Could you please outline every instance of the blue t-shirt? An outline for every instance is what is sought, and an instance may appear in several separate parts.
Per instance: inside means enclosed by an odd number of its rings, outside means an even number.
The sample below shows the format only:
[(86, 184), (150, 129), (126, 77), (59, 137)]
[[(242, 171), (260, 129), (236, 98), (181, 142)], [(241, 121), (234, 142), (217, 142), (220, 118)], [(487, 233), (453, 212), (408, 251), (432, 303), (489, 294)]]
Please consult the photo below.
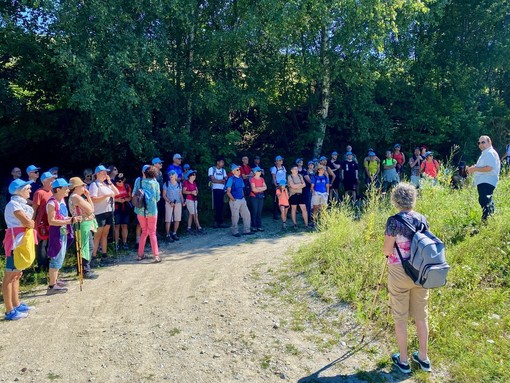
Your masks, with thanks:
[(227, 180), (226, 187), (227, 188), (231, 188), (231, 193), (234, 198), (239, 200), (244, 198), (244, 195), (243, 190), (245, 186), (243, 179), (239, 177), (232, 176)]
[(324, 175), (320, 176), (316, 175), (312, 180), (312, 184), (314, 185), (314, 191), (317, 192), (322, 193), (326, 193), (327, 191), (326, 185), (329, 184), (329, 180), (327, 176)]
[(183, 177), (183, 170), (181, 166), (180, 165), (176, 165), (172, 164), (173, 165), (169, 165), (167, 169), (167, 174), (172, 170), (173, 170), (177, 173), (177, 177), (178, 179), (182, 179)]

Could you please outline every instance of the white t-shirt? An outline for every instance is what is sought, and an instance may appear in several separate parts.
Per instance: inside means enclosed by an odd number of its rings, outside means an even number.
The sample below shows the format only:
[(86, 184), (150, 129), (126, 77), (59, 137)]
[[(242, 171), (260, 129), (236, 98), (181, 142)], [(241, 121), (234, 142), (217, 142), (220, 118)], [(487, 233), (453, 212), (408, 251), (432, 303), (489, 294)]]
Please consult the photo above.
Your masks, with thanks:
[(483, 167), (488, 166), (492, 167), (492, 170), (488, 172), (474, 172), (474, 184), (478, 185), (482, 183), (487, 183), (495, 187), (496, 187), (499, 179), (500, 167), (500, 161), (498, 153), (497, 153), (492, 146), (483, 150), (476, 164), (477, 167)]
[(280, 185), (281, 181), (286, 181), (287, 177), (287, 175), (285, 167), (283, 166), (280, 168), (275, 167), (277, 166), (273, 166), (270, 170), (271, 174), (275, 174), (275, 178), (278, 185), (279, 183)]
[(6, 223), (8, 228), (23, 227), (23, 225), (19, 219), (13, 214), (16, 211), (22, 210), (29, 219), (32, 219), (33, 213), (34, 211), (32, 207), (28, 205), (26, 200), (20, 196), (16, 195), (11, 197), (11, 200), (7, 204), (4, 211), (4, 215)]
[[(215, 166), (209, 168), (208, 173), (208, 177), (213, 176), (214, 179), (218, 180), (222, 180), (226, 179), (227, 175), (227, 174), (224, 168), (219, 169)], [(212, 189), (221, 189), (223, 190), (225, 185), (220, 183), (212, 183)]]
[(90, 196), (93, 197), (110, 196), (111, 198), (107, 198), (102, 200), (98, 202), (94, 202), (94, 214), (96, 215), (112, 211), (112, 204), (111, 200), (114, 196), (114, 192), (105, 184), (96, 180), (95, 182), (91, 183), (89, 187)]

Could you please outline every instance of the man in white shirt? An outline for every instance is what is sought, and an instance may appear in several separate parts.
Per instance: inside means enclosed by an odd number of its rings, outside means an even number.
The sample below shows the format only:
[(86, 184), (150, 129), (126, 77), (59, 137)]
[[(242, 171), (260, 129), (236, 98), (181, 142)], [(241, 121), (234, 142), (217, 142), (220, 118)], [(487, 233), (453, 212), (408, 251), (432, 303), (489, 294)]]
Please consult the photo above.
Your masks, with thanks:
[(492, 146), (491, 140), (489, 136), (481, 136), (478, 141), (479, 148), (482, 152), (476, 164), (466, 169), (468, 174), (474, 173), (474, 183), (477, 187), (479, 198), (479, 203), (483, 211), (482, 220), (486, 221), (488, 217), (494, 213), (494, 203), (492, 197), (495, 189), (499, 180), (500, 166), (500, 161), (499, 156)]
[(208, 174), (211, 183), (212, 195), (213, 199), (214, 217), (214, 228), (224, 228), (229, 227), (224, 224), (223, 212), (224, 208), (224, 197), (225, 193), (224, 189), (227, 178), (227, 174), (224, 168), (224, 161), (223, 157), (217, 157), (216, 162), (216, 166), (209, 167)]

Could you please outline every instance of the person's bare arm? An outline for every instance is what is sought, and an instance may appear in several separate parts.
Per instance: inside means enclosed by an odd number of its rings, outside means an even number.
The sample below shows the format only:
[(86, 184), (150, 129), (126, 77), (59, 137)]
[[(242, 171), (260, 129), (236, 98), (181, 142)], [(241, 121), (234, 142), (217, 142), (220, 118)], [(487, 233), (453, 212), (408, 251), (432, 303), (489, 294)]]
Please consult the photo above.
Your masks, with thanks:
[(23, 210), (15, 210), (13, 214), (21, 223), (24, 227), (33, 229), (35, 225), (34, 226), (34, 221), (30, 218), (32, 217), (28, 217)]

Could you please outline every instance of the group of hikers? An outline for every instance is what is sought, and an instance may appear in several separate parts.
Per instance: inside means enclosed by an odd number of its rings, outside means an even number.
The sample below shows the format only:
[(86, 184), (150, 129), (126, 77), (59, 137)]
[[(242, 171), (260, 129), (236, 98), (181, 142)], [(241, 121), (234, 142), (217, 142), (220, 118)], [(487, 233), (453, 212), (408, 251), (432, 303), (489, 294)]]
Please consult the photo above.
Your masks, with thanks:
[[(176, 153), (164, 173), (162, 158), (154, 157), (151, 163), (143, 166), (132, 188), (126, 181), (126, 177), (114, 166), (106, 167), (102, 165), (83, 171), (83, 179), (76, 176), (67, 180), (58, 176), (58, 168), (50, 169), (39, 176), (40, 168), (34, 165), (26, 167), (28, 180), (22, 180), (20, 168), (14, 167), (8, 188), (11, 198), (4, 211), (7, 228), (4, 243), (6, 262), (2, 289), (7, 321), (26, 318), (31, 307), (19, 301), (19, 281), (24, 268), (23, 255), (35, 249), (37, 261), (36, 270), (48, 272), (48, 294), (65, 293), (67, 282), (58, 278), (74, 232), (79, 232), (80, 243), (77, 249), (81, 254), (83, 278), (94, 279), (98, 276), (90, 267), (94, 259), (107, 260), (108, 237), (111, 226), (116, 249), (128, 249), (128, 228), (133, 210), (136, 215), (137, 260), (144, 260), (145, 244), (149, 237), (154, 262), (160, 262), (157, 233), (158, 216), (164, 216), (165, 239), (169, 242), (181, 240), (178, 234), (185, 207), (188, 215), (186, 232), (191, 234), (194, 223), (196, 233), (204, 233), (199, 218), (197, 172), (188, 165), (181, 166), (182, 156)], [(219, 156), (207, 172), (214, 213), (213, 228), (225, 228), (224, 205), (229, 202), (232, 236), (237, 237), (263, 231), (262, 214), (265, 198), (271, 195), (273, 218), (281, 221), (282, 229), (286, 229), (289, 208), (293, 229), (298, 227), (297, 216), (298, 206), (306, 229), (313, 227), (321, 211), (332, 201), (340, 199), (339, 192), (341, 184), (345, 197), (355, 201), (359, 196), (361, 165), (351, 147), (347, 146), (345, 153), (332, 152), (329, 158), (321, 156), (305, 163), (303, 158), (294, 159), (287, 172), (282, 155), (276, 156), (267, 176), (258, 155), (250, 166), (249, 156), (242, 156), (240, 165), (231, 164), (227, 172), (224, 158)], [(409, 255), (412, 232), (391, 216), (386, 225), (384, 251), (390, 265), (388, 282), (399, 353), (392, 357), (393, 363), (404, 373), (410, 373), (407, 351), (407, 316), (415, 318), (420, 348), (411, 356), (426, 372), (431, 370), (427, 352), (428, 336), (427, 312), (428, 290), (412, 284), (406, 279), (395, 250), (397, 246), (405, 258)], [(365, 183), (392, 193), (392, 200), (402, 215), (412, 223), (428, 224), (424, 217), (413, 211), (418, 189), (424, 177), (436, 184), (440, 166), (433, 153), (424, 146), (416, 147), (408, 161), (397, 143), (381, 160), (371, 148), (362, 161)], [(489, 136), (481, 136), (478, 143), (482, 153), (476, 165), (468, 167), (463, 163), (457, 175), (459, 186), (469, 174), (474, 174), (484, 221), (494, 212), (493, 193), (499, 179), (500, 163)], [(400, 182), (407, 164), (410, 183)], [(244, 231), (239, 232), (238, 224), (241, 217)]]

